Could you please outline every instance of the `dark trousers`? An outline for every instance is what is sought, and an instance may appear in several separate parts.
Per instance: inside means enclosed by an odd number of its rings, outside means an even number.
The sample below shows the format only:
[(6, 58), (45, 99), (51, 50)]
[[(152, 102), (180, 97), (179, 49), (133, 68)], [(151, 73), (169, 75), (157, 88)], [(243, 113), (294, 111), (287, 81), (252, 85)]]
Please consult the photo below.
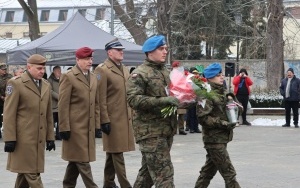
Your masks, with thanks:
[(59, 123), (58, 112), (53, 112), (53, 122), (55, 126), (55, 122), (56, 124), (56, 139), (60, 139), (59, 128)]
[(247, 121), (246, 117), (247, 111), (247, 107), (249, 99), (249, 95), (236, 95), (236, 96), (238, 100), (242, 105), (243, 106), (242, 119), (243, 122)]
[(112, 187), (116, 185), (114, 179), (115, 179), (115, 175), (116, 173), (121, 188), (130, 188), (131, 186), (127, 178), (126, 173), (125, 163), (123, 153), (106, 153), (106, 160), (104, 170), (104, 188), (108, 187)]
[(294, 125), (297, 125), (298, 123), (298, 115), (299, 117), (298, 109), (299, 101), (284, 101), (285, 103), (285, 114), (286, 124), (289, 125), (290, 125), (291, 113), (291, 108), (293, 112), (293, 117)]
[(67, 167), (63, 181), (63, 188), (72, 188), (76, 187), (77, 179), (79, 175), (80, 174), (85, 185), (85, 187), (92, 188), (98, 188), (98, 186), (94, 183), (92, 173), (90, 164), (87, 162), (69, 162)]
[(35, 188), (43, 188), (43, 184), (41, 178), (40, 173), (18, 173), (17, 178), (15, 184), (15, 188), (30, 188), (28, 187)]
[(212, 144), (208, 145), (210, 146), (206, 145), (205, 146), (207, 152), (205, 165), (201, 168), (200, 175), (197, 180), (195, 186), (195, 188), (206, 188), (209, 186), (210, 182), (218, 171), (219, 171), (225, 182), (225, 187), (228, 188), (240, 188), (240, 186), (236, 179), (236, 172), (231, 162), (227, 149), (227, 144)]
[(194, 106), (190, 107), (187, 111), (187, 118), (189, 122), (189, 128), (191, 132), (191, 130), (193, 131), (197, 131), (199, 129), (198, 125), (198, 121), (196, 113), (196, 106)]

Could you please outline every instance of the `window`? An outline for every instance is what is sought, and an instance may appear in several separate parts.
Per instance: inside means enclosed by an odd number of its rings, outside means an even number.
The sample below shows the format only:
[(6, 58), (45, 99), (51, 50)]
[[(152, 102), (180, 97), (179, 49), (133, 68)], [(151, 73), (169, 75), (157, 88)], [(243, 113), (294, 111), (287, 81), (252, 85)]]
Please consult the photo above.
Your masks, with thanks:
[(7, 11), (6, 13), (5, 22), (13, 22), (14, 18), (14, 13), (16, 12), (12, 11)]
[(12, 33), (10, 32), (6, 32), (6, 36), (5, 34), (6, 38), (12, 38)]
[(26, 13), (24, 11), (22, 22), (28, 22), (28, 17)]
[(23, 32), (23, 36), (24, 38), (28, 38), (29, 36), (29, 32)]
[(86, 15), (86, 9), (79, 9), (78, 11), (84, 18)]
[(95, 20), (103, 20), (105, 15), (105, 8), (100, 8), (96, 10)]
[(68, 10), (60, 10), (59, 13), (58, 21), (66, 21), (67, 19)]
[(49, 19), (50, 10), (42, 10), (41, 15), (40, 21), (48, 21)]

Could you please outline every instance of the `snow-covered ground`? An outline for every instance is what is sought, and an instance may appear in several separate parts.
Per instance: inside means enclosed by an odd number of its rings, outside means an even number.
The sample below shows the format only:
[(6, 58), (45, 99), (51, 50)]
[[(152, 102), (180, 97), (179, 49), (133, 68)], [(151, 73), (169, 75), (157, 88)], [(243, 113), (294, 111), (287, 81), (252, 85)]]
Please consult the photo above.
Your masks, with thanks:
[(283, 126), (281, 125), (285, 124), (285, 119), (281, 119), (283, 118), (281, 116), (280, 119), (276, 119), (262, 118), (258, 118), (254, 119), (251, 121), (249, 122), (253, 125), (251, 126)]

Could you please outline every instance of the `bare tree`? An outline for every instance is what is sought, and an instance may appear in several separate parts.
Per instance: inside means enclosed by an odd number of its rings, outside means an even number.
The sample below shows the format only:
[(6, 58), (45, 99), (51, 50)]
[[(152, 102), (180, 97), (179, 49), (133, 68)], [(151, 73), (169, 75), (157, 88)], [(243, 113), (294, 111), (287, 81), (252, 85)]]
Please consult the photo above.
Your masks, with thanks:
[[(113, 8), (116, 13), (118, 17), (133, 37), (136, 43), (142, 45), (145, 40), (147, 37), (145, 27), (146, 24), (149, 19), (146, 15), (139, 22), (137, 19), (135, 12), (135, 6), (133, 0), (127, 0), (125, 3), (125, 7), (124, 7), (120, 4), (118, 0), (108, 0), (111, 5), (113, 1)], [(126, 7), (126, 12), (125, 10)]]
[(37, 5), (36, 0), (28, 0), (27, 3), (23, 0), (18, 0), (18, 1), (24, 10), (28, 18), (29, 28), (29, 34), (31, 41), (32, 41), (40, 37), (39, 32), (40, 34), (39, 21), (38, 23)]
[[(168, 35), (171, 31), (170, 18), (176, 6), (178, 0), (160, 0), (156, 1), (152, 0), (148, 0), (144, 2), (139, 4), (135, 4), (133, 0), (126, 0), (124, 5), (120, 4), (120, 0), (108, 0), (110, 4), (113, 2), (113, 8), (116, 14), (121, 21), (133, 37), (136, 43), (141, 45), (147, 37), (147, 30), (146, 26), (147, 22), (151, 21), (155, 24), (157, 29), (157, 33)], [(138, 6), (146, 9), (145, 13), (141, 15), (137, 15), (136, 10)], [(152, 14), (154, 10), (157, 10), (157, 16)]]
[(283, 75), (283, 66), (284, 68), (283, 59), (283, 51), (284, 47), (283, 36), (283, 14), (284, 16), (283, 7), (283, 0), (268, 0), (268, 9), (267, 16), (268, 20), (266, 37), (267, 35), (267, 55), (266, 64), (267, 82), (267, 86), (269, 90), (278, 90), (279, 83)]

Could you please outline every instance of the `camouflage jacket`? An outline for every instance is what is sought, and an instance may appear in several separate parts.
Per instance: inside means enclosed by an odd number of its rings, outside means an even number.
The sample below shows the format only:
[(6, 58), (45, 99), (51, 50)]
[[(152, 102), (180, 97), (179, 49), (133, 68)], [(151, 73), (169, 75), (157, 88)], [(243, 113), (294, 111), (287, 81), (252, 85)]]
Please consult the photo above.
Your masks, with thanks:
[(166, 69), (164, 64), (159, 64), (146, 60), (143, 64), (137, 67), (132, 73), (127, 83), (127, 99), (129, 104), (131, 108), (135, 110), (133, 121), (133, 126), (135, 138), (137, 142), (143, 139), (160, 136), (165, 137), (172, 136), (175, 134), (176, 130), (175, 116), (163, 118), (160, 112), (162, 108), (166, 107), (158, 103), (158, 98), (167, 96), (166, 90), (166, 86), (170, 83), (169, 75), (169, 71)]
[(202, 126), (202, 134), (204, 143), (227, 143), (232, 140), (233, 134), (233, 130), (231, 129), (227, 129), (224, 123), (228, 123), (228, 119), (226, 113), (226, 108), (227, 100), (226, 95), (224, 91), (223, 85), (219, 85), (212, 83), (210, 83), (212, 90), (216, 92), (218, 94), (211, 100), (206, 99), (206, 102), (203, 109), (203, 106), (199, 104), (197, 106), (197, 115), (199, 122)]
[[(12, 75), (7, 73), (8, 74), (6, 74), (2, 76), (0, 76), (0, 92), (1, 98), (4, 97), (5, 97), (6, 83), (7, 85), (8, 80), (12, 78), (13, 77)], [(3, 106), (4, 102), (4, 100), (0, 99), (0, 105)]]

